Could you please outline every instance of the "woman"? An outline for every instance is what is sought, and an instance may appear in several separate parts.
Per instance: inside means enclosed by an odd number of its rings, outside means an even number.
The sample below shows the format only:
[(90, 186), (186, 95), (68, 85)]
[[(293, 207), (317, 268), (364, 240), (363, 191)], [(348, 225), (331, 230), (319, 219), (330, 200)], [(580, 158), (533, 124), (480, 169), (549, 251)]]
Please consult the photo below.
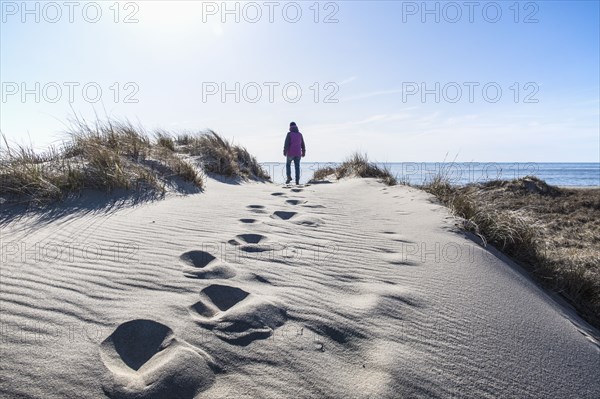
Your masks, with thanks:
[(291, 162), (294, 161), (295, 171), (295, 180), (297, 185), (299, 184), (300, 176), (300, 161), (301, 157), (304, 157), (306, 152), (305, 145), (302, 134), (299, 131), (295, 122), (291, 122), (290, 125), (289, 132), (287, 133), (284, 145), (283, 154), (287, 157), (286, 166), (286, 173), (287, 177), (286, 184), (290, 183), (292, 179), (291, 174)]

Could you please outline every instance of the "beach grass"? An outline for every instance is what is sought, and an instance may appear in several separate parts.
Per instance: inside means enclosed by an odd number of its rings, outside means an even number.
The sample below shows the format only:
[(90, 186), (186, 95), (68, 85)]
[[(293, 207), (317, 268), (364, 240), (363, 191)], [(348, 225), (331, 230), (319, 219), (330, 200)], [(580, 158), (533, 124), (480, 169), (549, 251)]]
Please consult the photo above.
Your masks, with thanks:
[(337, 179), (341, 179), (345, 177), (375, 178), (390, 186), (398, 184), (397, 176), (396, 178), (386, 166), (382, 167), (369, 160), (367, 154), (356, 152), (349, 157), (336, 167), (328, 166), (315, 170), (311, 180), (316, 181), (321, 181), (332, 175)]
[(491, 244), (514, 259), (532, 274), (539, 283), (566, 298), (585, 319), (596, 327), (600, 327), (600, 188), (572, 189), (552, 186), (533, 176), (507, 181), (498, 180), (463, 186), (451, 186), (448, 178), (440, 174), (421, 187), (433, 195), (463, 220), (463, 227), (479, 236), (484, 242)]
[(90, 123), (76, 119), (71, 124), (66, 140), (60, 148), (53, 147), (43, 152), (35, 152), (32, 146), (12, 145), (3, 134), (3, 147), (0, 153), (0, 195), (4, 201), (40, 205), (58, 201), (87, 189), (93, 189), (109, 192), (119, 189), (150, 192), (163, 194), (179, 181), (188, 182), (201, 191), (205, 184), (205, 173), (215, 173), (241, 179), (255, 179), (270, 180), (269, 176), (245, 148), (231, 143), (212, 131), (176, 136), (164, 131), (158, 131), (152, 136), (143, 129), (128, 122), (109, 120)]
[(205, 133), (197, 135), (186, 133), (178, 135), (175, 139), (178, 151), (201, 158), (203, 169), (208, 173), (212, 173), (229, 177), (236, 177), (247, 179), (271, 180), (269, 174), (261, 167), (256, 158), (249, 153), (245, 147), (238, 145), (232, 143), (211, 130), (209, 130)]
[(321, 181), (332, 175), (335, 175), (336, 169), (335, 167), (329, 166), (323, 166), (314, 171), (313, 176), (311, 180), (316, 181)]

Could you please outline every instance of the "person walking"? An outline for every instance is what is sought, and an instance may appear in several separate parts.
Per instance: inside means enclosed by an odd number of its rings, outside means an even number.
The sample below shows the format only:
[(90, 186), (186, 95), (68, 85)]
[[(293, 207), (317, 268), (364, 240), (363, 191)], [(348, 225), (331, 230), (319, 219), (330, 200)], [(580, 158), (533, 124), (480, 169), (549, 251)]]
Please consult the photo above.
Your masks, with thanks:
[(289, 131), (286, 136), (284, 145), (283, 154), (287, 157), (286, 162), (286, 175), (287, 177), (286, 184), (290, 183), (292, 179), (291, 174), (291, 162), (294, 161), (295, 173), (295, 181), (298, 186), (300, 179), (300, 158), (305, 156), (306, 152), (305, 144), (302, 133), (301, 134), (295, 122), (290, 123)]

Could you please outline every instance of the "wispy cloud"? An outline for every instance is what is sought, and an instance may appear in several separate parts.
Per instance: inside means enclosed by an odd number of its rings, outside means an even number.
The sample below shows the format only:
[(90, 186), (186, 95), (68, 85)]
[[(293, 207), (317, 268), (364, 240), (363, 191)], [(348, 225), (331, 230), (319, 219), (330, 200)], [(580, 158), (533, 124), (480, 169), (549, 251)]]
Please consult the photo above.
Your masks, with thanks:
[(347, 78), (338, 83), (338, 86), (342, 86), (347, 84), (357, 79), (357, 76), (354, 76)]
[(357, 100), (369, 98), (383, 95), (396, 94), (402, 93), (402, 89), (391, 89), (389, 90), (381, 90), (364, 93), (358, 94), (352, 96), (346, 97), (340, 99), (340, 102), (344, 102)]
[(409, 125), (416, 124), (421, 125), (434, 123), (439, 116), (439, 112), (434, 112), (430, 114), (422, 115), (416, 115), (410, 112), (419, 108), (417, 107), (407, 107), (399, 112), (390, 114), (374, 114), (358, 120), (353, 120), (339, 123), (323, 124), (308, 126), (308, 129), (314, 131), (326, 131), (331, 133), (348, 131), (359, 126), (378, 125), (403, 120)]

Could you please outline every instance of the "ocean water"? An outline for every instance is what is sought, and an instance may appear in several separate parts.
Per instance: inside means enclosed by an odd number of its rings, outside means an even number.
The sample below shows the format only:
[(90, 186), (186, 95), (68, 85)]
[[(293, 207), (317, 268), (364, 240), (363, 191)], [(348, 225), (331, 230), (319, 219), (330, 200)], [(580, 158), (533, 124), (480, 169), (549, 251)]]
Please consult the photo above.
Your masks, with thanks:
[[(440, 173), (448, 177), (452, 184), (461, 185), (499, 179), (508, 180), (532, 175), (544, 180), (549, 184), (561, 186), (575, 186), (600, 187), (600, 163), (507, 163), (494, 163), (466, 162), (462, 163), (400, 162), (398, 163), (376, 163), (380, 166), (386, 167), (401, 180), (405, 180), (413, 184), (421, 184), (430, 180), (436, 175)], [(285, 162), (267, 162), (262, 164), (276, 183), (285, 183)], [(321, 167), (338, 165), (333, 162), (301, 162), (301, 183), (307, 182), (312, 176), (314, 171)], [(292, 164), (292, 175), (294, 174)]]

